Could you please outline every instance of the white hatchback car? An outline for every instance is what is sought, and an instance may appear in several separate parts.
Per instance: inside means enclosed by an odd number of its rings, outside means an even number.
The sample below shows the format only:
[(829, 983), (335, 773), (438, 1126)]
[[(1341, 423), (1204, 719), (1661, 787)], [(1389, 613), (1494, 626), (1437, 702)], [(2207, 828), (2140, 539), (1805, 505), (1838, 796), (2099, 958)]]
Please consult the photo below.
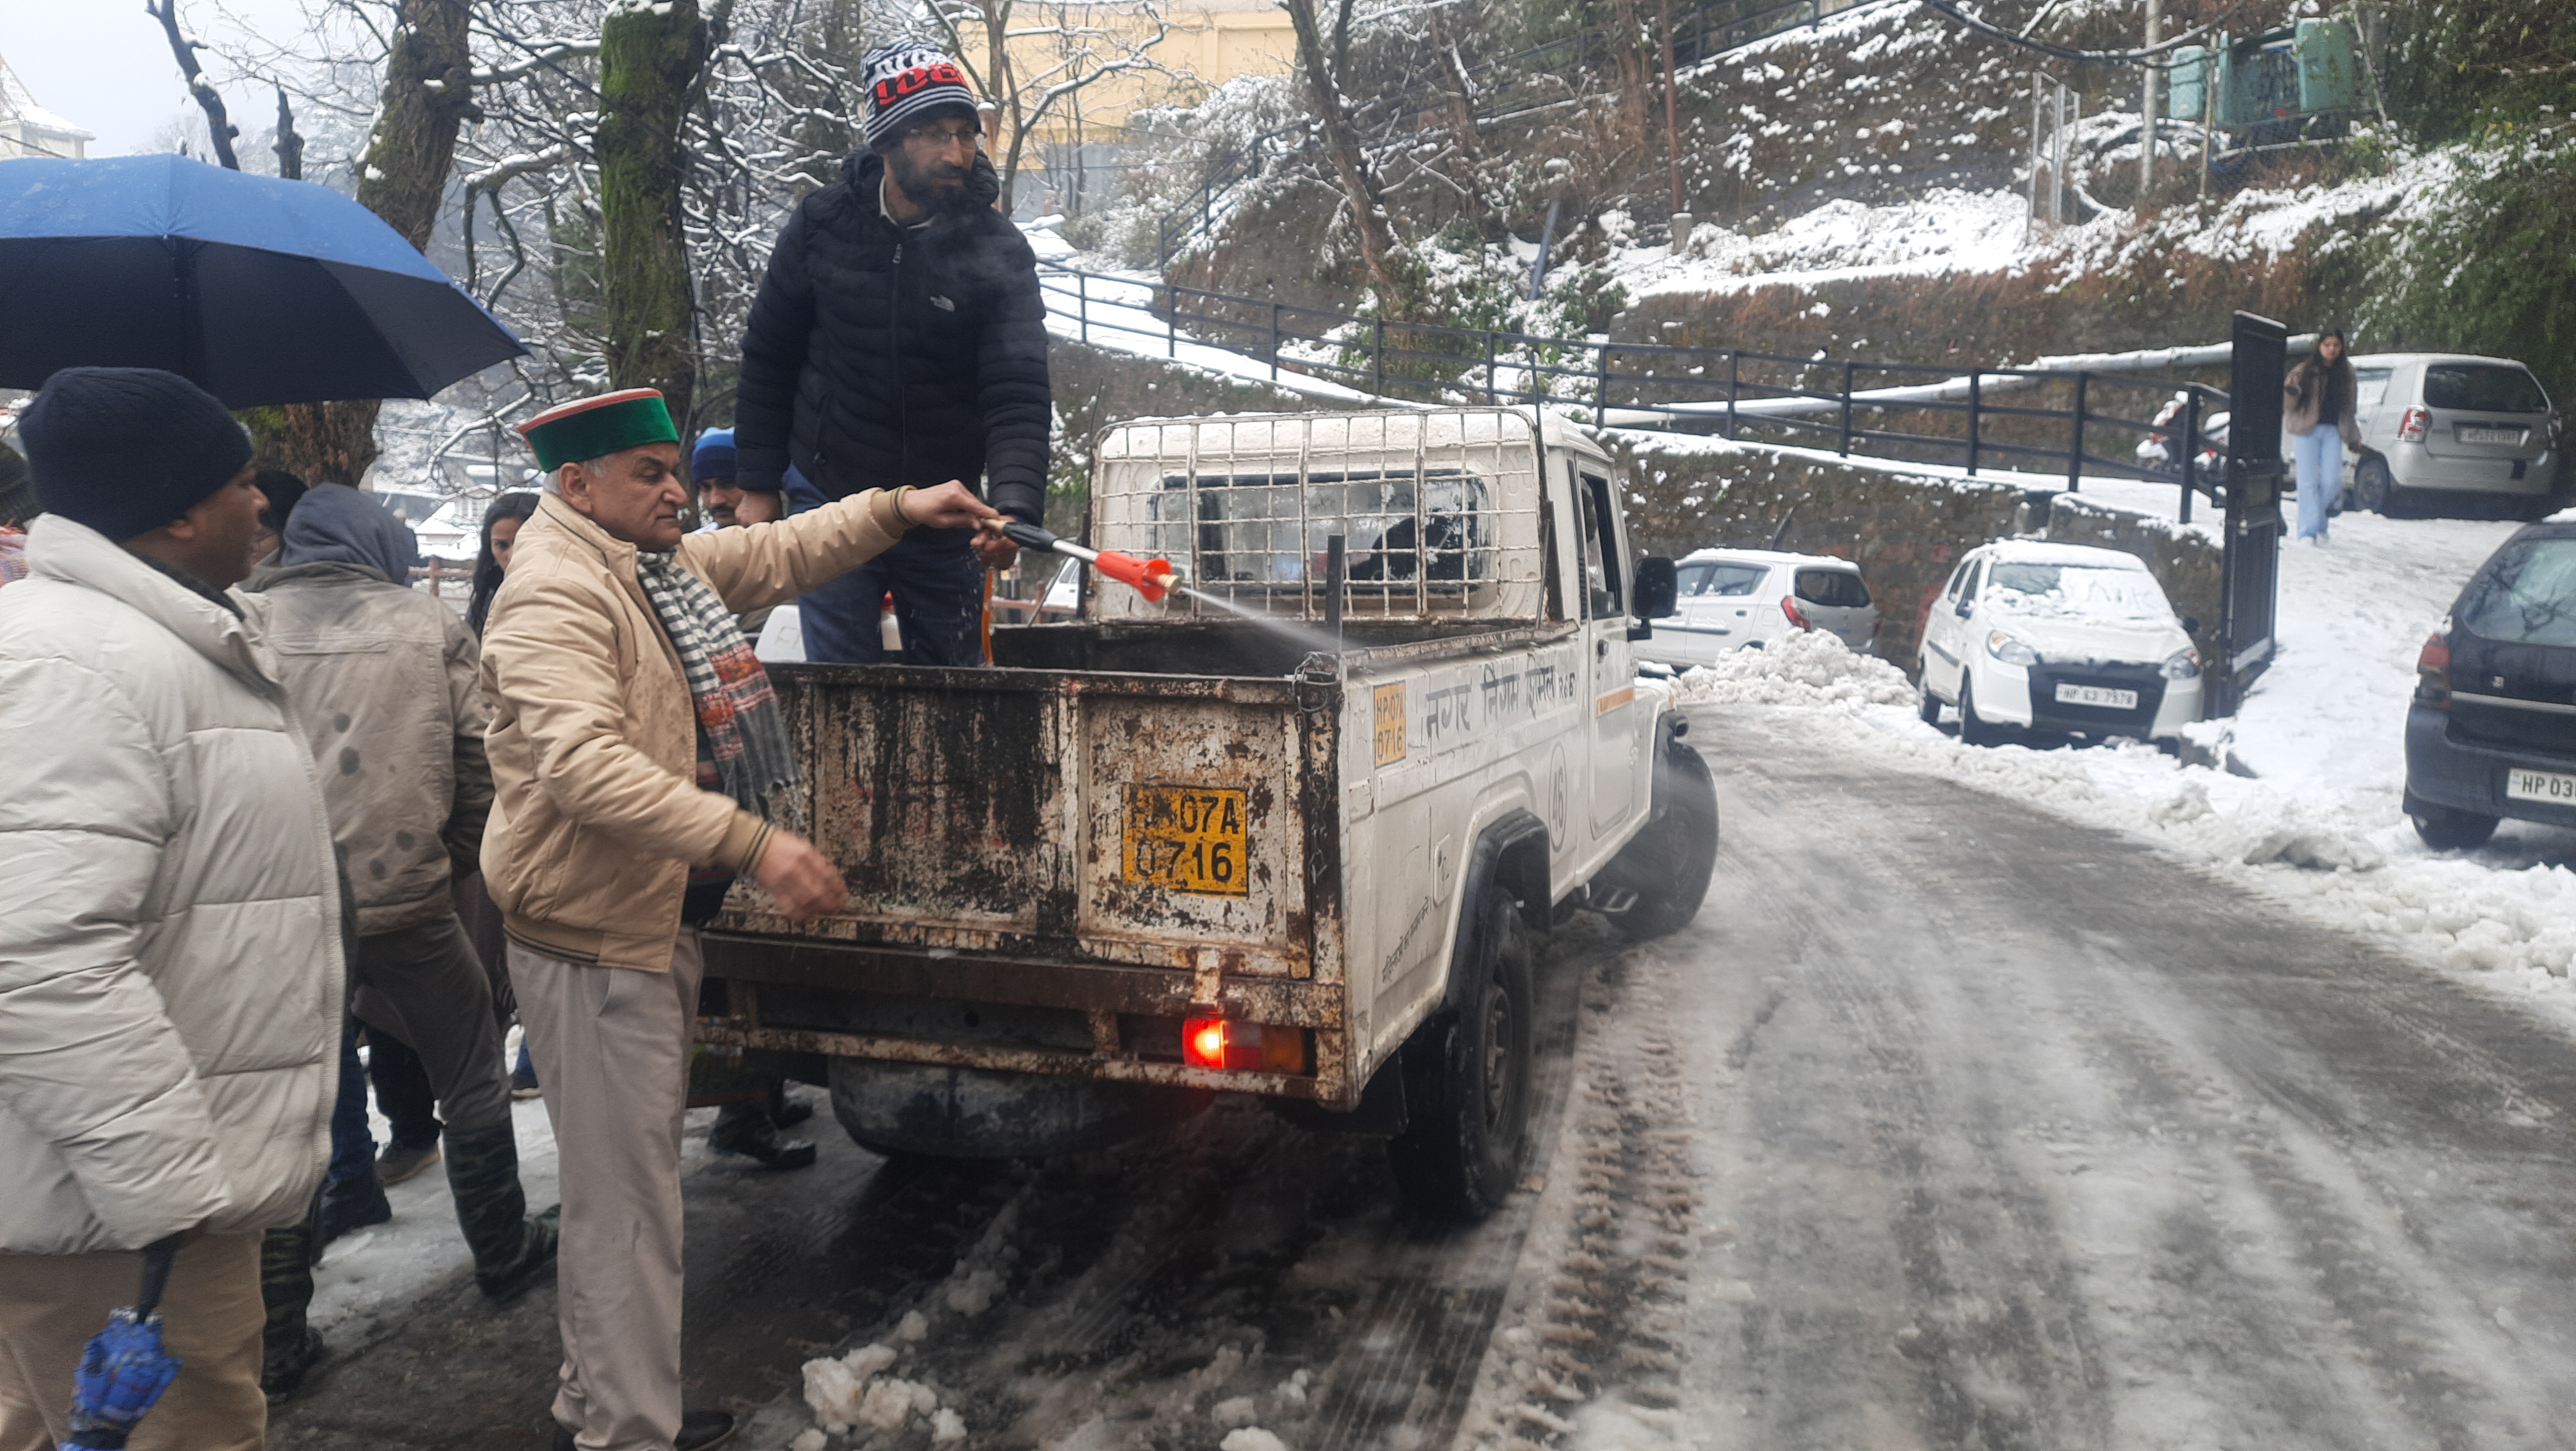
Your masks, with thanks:
[(2202, 671), (2189, 635), (2196, 622), (2176, 617), (2159, 583), (2136, 556), (2101, 548), (2015, 540), (1990, 543), (1967, 554), (1927, 613), (1922, 641), (1920, 710), (1926, 722), (1937, 723), (1944, 704), (1958, 708), (1962, 741), (1987, 745), (2006, 724), (2090, 736), (2178, 740), (2181, 727), (2202, 717)]
[(2451, 354), (2355, 355), (2356, 421), (2362, 437), (2358, 455), (2349, 455), (2348, 499), (2360, 508), (2386, 514), (2460, 511), (2537, 519), (2563, 506), (2560, 416), (2531, 370), (2514, 360)]
[(1778, 643), (1795, 630), (1818, 629), (1835, 635), (1856, 652), (1868, 648), (1876, 627), (1878, 612), (1857, 566), (1846, 559), (1771, 551), (1735, 549), (1701, 549), (1678, 562), (1676, 614), (1653, 622), (1653, 640), (1639, 648), (1638, 655), (1672, 665), (1708, 664), (1736, 650)]

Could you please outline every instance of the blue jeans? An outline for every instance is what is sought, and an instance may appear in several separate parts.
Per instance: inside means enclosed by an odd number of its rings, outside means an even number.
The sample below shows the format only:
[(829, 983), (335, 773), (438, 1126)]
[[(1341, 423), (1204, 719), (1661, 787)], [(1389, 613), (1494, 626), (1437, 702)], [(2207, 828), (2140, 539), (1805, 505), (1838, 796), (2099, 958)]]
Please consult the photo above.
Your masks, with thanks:
[(2343, 455), (2340, 431), (2332, 424), (2322, 423), (2305, 436), (2290, 434), (2297, 490), (2297, 538), (2323, 538), (2327, 536), (2329, 511), (2342, 489)]
[[(885, 660), (881, 624), (882, 603), (891, 593), (903, 643), (902, 663), (957, 666), (982, 664), (980, 626), (985, 569), (971, 551), (973, 530), (915, 530), (860, 568), (807, 592), (797, 602), (807, 661), (874, 664)], [(784, 494), (790, 515), (806, 512), (829, 501), (800, 471), (791, 467), (786, 474)]]
[(362, 1182), (371, 1175), (375, 1149), (368, 1117), (368, 1081), (357, 1052), (355, 1037), (357, 1025), (353, 1016), (345, 1014), (340, 1046), (340, 1068), (338, 1090), (330, 1125), (331, 1154), (326, 1174), (326, 1185), (337, 1186)]

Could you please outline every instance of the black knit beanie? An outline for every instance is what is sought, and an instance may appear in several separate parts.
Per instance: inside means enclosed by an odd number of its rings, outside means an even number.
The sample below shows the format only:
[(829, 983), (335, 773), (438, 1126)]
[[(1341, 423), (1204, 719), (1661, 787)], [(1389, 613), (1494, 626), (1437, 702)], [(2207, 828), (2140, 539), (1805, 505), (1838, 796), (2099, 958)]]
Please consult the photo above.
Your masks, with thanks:
[(72, 367), (54, 373), (21, 415), (18, 430), (43, 508), (77, 521), (120, 543), (178, 519), (241, 472), (253, 452), (247, 433), (216, 398), (185, 378), (156, 368)]

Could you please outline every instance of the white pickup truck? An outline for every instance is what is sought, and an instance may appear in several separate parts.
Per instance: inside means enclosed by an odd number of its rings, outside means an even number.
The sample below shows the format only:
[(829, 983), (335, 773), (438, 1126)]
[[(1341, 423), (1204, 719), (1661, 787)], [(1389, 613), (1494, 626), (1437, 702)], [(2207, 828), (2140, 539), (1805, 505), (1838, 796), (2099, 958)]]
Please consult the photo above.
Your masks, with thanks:
[(1137, 421), (1104, 432), (1093, 468), (1092, 543), (1167, 561), (1198, 593), (1157, 602), (1095, 578), (1078, 620), (994, 629), (994, 669), (788, 665), (775, 675), (808, 769), (785, 814), (838, 863), (852, 889), (842, 910), (791, 925), (745, 882), (708, 936), (704, 1040), (830, 1087), (836, 1115), (860, 1143), (889, 1152), (1016, 1157), (1098, 1146), (1191, 1113), (1217, 1091), (1266, 1095), (1311, 1125), (1385, 1135), (1407, 1195), (1434, 1213), (1479, 1217), (1517, 1183), (1528, 1110), (1534, 938), (1586, 908), (1640, 937), (1674, 931), (1698, 911), (1715, 861), (1718, 823), (1713, 783), (1662, 683), (1637, 677), (1631, 645), (1674, 606), (1671, 561), (1631, 559), (1609, 459), (1570, 427), (1504, 408)]

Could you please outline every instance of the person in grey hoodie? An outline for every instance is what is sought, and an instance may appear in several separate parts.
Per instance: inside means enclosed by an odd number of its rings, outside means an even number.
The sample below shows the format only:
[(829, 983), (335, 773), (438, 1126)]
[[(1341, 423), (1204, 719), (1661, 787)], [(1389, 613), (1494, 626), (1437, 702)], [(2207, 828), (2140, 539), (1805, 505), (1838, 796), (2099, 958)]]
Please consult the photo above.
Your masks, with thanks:
[[(402, 1041), (426, 1064), (444, 1122), (444, 1160), (457, 1215), (485, 1295), (512, 1299), (554, 1260), (557, 1232), (554, 1210), (529, 1219), (519, 1178), (502, 1043), (486, 972), (454, 909), (450, 881), (475, 870), (493, 790), (482, 741), (490, 713), (478, 684), (479, 654), (473, 634), (455, 609), (407, 586), (417, 549), (411, 531), (383, 505), (344, 484), (311, 487), (290, 515), (275, 564), (244, 587), (268, 601), (269, 637), (289, 696), (314, 755), (358, 909), (352, 1011), (371, 1033)], [(271, 1359), (311, 1343), (300, 1317), (271, 1304)]]

